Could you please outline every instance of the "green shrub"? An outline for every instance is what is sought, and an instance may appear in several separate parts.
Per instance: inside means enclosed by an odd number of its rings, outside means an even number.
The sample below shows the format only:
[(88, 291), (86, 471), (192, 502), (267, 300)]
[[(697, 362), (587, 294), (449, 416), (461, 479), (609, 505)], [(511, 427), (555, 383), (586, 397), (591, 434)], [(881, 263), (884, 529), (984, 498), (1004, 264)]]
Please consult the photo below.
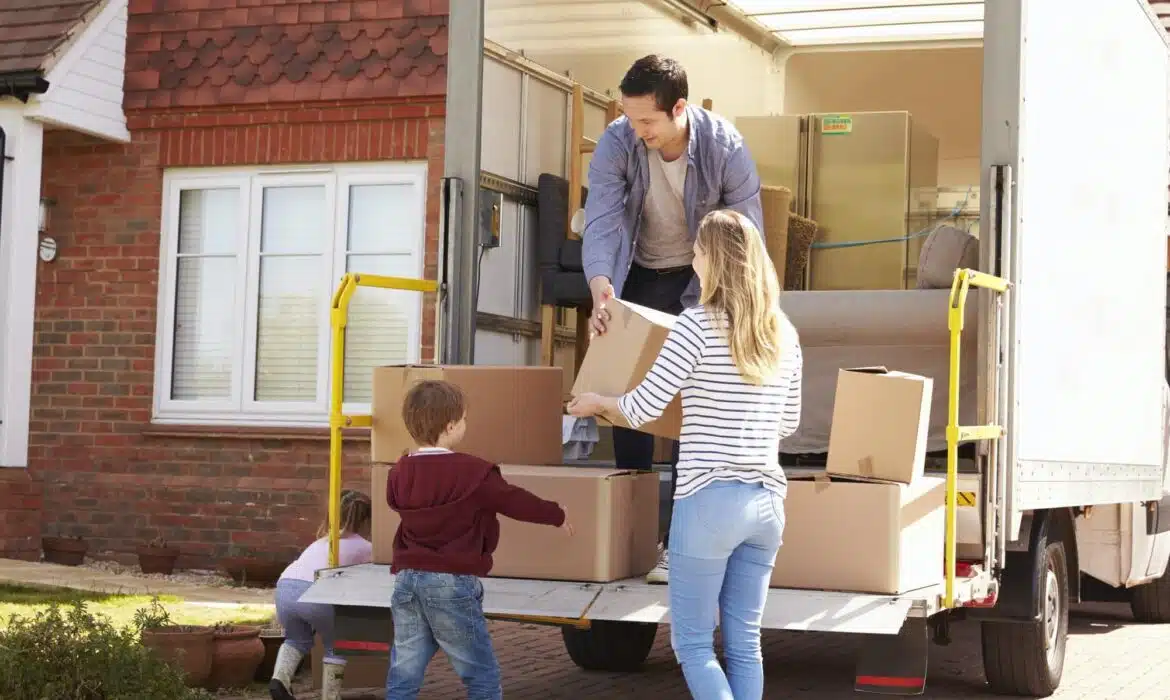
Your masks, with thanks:
[(201, 700), (212, 697), (205, 691), (186, 688), (181, 672), (158, 659), (140, 644), (140, 631), (134, 628), (118, 628), (103, 616), (93, 614), (80, 601), (65, 609), (55, 605), (31, 618), (13, 616), (7, 628), (0, 631), (0, 698), (7, 700), (143, 700), (148, 699)]

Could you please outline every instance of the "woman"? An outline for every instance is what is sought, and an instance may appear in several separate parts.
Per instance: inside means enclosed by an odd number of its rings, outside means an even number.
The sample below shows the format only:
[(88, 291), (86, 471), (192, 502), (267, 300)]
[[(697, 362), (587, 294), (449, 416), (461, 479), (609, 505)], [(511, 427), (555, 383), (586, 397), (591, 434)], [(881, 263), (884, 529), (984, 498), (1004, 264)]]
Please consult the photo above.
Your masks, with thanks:
[[(651, 370), (637, 388), (618, 398), (585, 393), (571, 401), (568, 412), (577, 416), (599, 415), (635, 428), (658, 417), (676, 394), (682, 394), (682, 424), (674, 510), (669, 541), (671, 641), (692, 696), (698, 700), (761, 700), (764, 689), (760, 626), (771, 574), (782, 537), (787, 481), (778, 461), (779, 441), (796, 430), (800, 417), (802, 356), (797, 332), (779, 307), (779, 283), (759, 232), (743, 214), (721, 209), (704, 216), (695, 241), (693, 267), (701, 285), (700, 304), (680, 314)], [(715, 656), (712, 636), (719, 615), (727, 670), (725, 675)]]

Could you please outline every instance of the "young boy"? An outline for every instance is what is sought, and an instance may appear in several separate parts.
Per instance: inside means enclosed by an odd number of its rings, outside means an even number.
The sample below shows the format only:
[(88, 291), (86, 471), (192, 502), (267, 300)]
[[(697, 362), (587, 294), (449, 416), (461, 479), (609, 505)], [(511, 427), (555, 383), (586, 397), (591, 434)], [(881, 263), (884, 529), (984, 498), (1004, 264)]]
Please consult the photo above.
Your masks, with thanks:
[(391, 667), (388, 675), (386, 700), (415, 700), (423, 683), (426, 666), (439, 648), (444, 650), (473, 700), (499, 700), (502, 696), (501, 678), (482, 609), (483, 588), (479, 578), (489, 574), (499, 535), (498, 513), (517, 520), (560, 527), (573, 534), (564, 511), (557, 503), (543, 500), (528, 491), (505, 482), (497, 465), (453, 450), (465, 434), (465, 396), (457, 386), (444, 381), (423, 381), (412, 388), (404, 399), (403, 418), (408, 431), (420, 448), (401, 459), (389, 472), (386, 497), (390, 507), (402, 516), (394, 541), (392, 572), (397, 575), (391, 603), (395, 633)]

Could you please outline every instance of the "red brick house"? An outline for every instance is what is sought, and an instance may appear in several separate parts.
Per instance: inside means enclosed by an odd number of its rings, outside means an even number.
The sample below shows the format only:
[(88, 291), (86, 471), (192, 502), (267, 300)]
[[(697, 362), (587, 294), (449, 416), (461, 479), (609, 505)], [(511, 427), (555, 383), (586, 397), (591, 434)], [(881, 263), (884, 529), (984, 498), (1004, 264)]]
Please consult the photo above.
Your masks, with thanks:
[[(28, 9), (0, 9), (0, 124), (8, 134), (0, 238), (0, 295), (6, 331), (0, 365), (0, 556), (36, 558), (42, 534), (87, 537), (91, 552), (131, 553), (136, 545), (159, 535), (183, 549), (181, 566), (207, 565), (236, 547), (290, 555), (313, 535), (321, 518), (327, 475), (328, 300), (346, 270), (435, 278), (446, 93), (447, 0), (62, 0), (11, 4)], [(368, 371), (373, 365), (433, 358), (435, 322), (432, 298), (362, 289), (350, 315), (357, 335), (347, 351), (347, 399), (368, 403)], [(83, 122), (92, 108), (64, 88), (86, 95), (102, 91), (112, 108), (99, 126)], [(348, 453), (347, 483), (366, 484), (365, 444), (355, 439)]]

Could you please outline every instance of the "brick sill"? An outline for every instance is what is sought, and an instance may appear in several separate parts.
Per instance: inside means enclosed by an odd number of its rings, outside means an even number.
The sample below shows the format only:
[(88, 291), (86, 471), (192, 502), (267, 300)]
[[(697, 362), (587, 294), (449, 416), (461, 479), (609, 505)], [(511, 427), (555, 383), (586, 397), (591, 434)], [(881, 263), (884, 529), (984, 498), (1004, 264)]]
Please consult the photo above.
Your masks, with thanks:
[[(322, 427), (287, 428), (275, 427), (187, 425), (157, 424), (150, 424), (141, 431), (143, 437), (155, 439), (162, 438), (225, 439), (254, 440), (285, 440), (319, 442), (329, 442), (329, 429)], [(357, 428), (343, 431), (343, 442), (350, 443), (361, 441), (368, 442), (370, 438), (369, 428)]]

